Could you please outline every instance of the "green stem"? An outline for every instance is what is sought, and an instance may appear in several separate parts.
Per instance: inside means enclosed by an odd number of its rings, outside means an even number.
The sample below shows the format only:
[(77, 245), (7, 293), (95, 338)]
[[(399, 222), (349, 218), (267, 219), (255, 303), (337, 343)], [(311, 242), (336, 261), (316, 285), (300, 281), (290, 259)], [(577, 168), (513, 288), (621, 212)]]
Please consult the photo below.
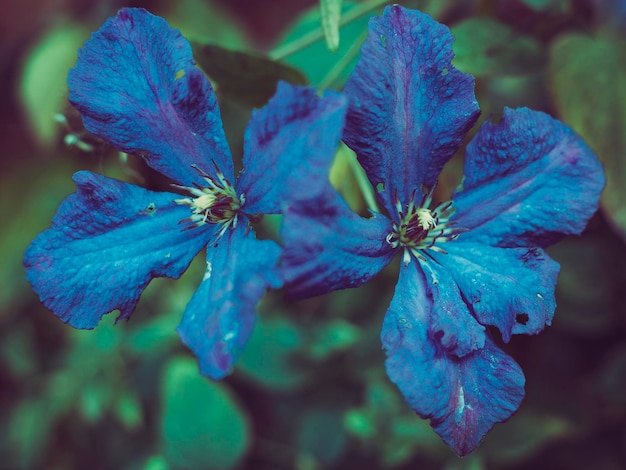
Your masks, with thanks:
[[(320, 25), (320, 28), (313, 30), (291, 42), (277, 48), (269, 52), (268, 57), (273, 60), (279, 61), (309, 46), (324, 37), (323, 30)], [(351, 22), (373, 10), (389, 2), (389, 0), (367, 0), (359, 4), (342, 15), (339, 25), (341, 27)]]

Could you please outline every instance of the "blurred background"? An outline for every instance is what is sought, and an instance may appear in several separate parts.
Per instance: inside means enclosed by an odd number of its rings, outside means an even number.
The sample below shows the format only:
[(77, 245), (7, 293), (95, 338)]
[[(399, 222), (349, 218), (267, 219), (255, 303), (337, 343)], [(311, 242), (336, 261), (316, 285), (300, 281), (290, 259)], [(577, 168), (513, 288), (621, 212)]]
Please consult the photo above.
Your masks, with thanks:
[[(260, 306), (261, 318), (251, 341), (232, 375), (217, 384), (200, 376), (193, 355), (180, 344), (175, 329), (203, 271), (203, 259), (197, 260), (180, 280), (155, 279), (144, 294), (132, 319), (113, 326), (114, 314), (106, 316), (94, 331), (75, 331), (43, 307), (25, 279), (21, 256), (32, 239), (47, 226), (62, 198), (73, 191), (72, 172), (87, 169), (156, 189), (166, 183), (134, 156), (122, 156), (83, 130), (79, 118), (66, 102), (66, 76), (83, 41), (122, 6), (142, 6), (163, 17), (195, 43), (196, 58), (215, 84), (232, 153), (241, 156), (242, 136), (252, 108), (264, 105), (279, 78), (324, 88), (341, 89), (358, 56), (368, 18), (382, 10), (382, 1), (343, 2), (338, 49), (322, 35), (320, 7), (316, 0), (198, 0), (125, 2), (120, 0), (8, 0), (0, 17), (0, 386), (0, 468), (13, 469), (377, 469), (626, 469), (626, 193), (626, 2), (622, 0), (443, 0), (398, 2), (422, 10), (451, 27), (455, 35), (456, 67), (477, 77), (476, 93), (485, 119), (501, 114), (503, 106), (527, 106), (556, 116), (580, 133), (603, 160), (609, 181), (598, 213), (581, 236), (565, 239), (548, 251), (562, 266), (557, 293), (558, 307), (553, 325), (536, 337), (515, 337), (503, 348), (520, 363), (527, 377), (527, 396), (518, 413), (505, 424), (498, 424), (475, 452), (461, 460), (413, 413), (386, 377), (378, 332), (398, 274), (392, 266), (364, 287), (299, 302), (285, 302), (280, 292), (270, 293)], [(356, 211), (365, 207), (347, 149), (341, 149), (331, 178)], [(448, 166), (440, 184), (448, 194), (460, 180), (462, 152)], [(280, 219), (265, 220), (259, 230), (274, 237)]]

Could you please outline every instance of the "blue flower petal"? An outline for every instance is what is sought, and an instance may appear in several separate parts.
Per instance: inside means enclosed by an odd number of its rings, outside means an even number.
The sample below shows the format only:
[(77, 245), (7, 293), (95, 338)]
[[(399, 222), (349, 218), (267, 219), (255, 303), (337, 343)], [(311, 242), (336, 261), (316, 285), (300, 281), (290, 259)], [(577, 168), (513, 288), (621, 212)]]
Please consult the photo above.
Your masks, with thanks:
[(550, 258), (541, 248), (500, 248), (477, 244), (456, 241), (445, 245), (448, 254), (434, 254), (438, 261), (445, 267), (461, 290), (465, 300), (469, 303), (476, 318), (484, 325), (494, 325), (501, 331), (504, 341), (508, 342), (512, 334), (535, 334), (541, 331), (546, 325), (550, 325), (556, 305), (554, 292), (560, 265)]
[(62, 320), (77, 328), (94, 328), (104, 314), (119, 308), (121, 318), (129, 318), (142, 292), (152, 278), (159, 277), (179, 278), (193, 258), (212, 235), (212, 230), (203, 229), (182, 231), (178, 222), (190, 215), (189, 208), (178, 205), (173, 202), (177, 195), (169, 193), (157, 193), (85, 171), (74, 174), (77, 191), (65, 199), (52, 221), (52, 226), (37, 237), (27, 249), (24, 260), (28, 279), (46, 307)]
[(295, 298), (303, 298), (318, 295), (345, 288), (356, 287), (366, 282), (382, 270), (394, 256), (395, 251), (384, 239), (391, 230), (391, 222), (384, 216), (376, 215), (368, 219), (363, 218), (354, 213), (330, 186), (327, 191), (317, 199), (302, 201), (285, 212), (281, 236), (285, 246), (281, 264), (288, 296)]
[(462, 188), (453, 198), (457, 211), (456, 219), (461, 226), (472, 230), (462, 236), (466, 240), (505, 247), (526, 246), (548, 246), (567, 234), (577, 234), (582, 231), (591, 215), (597, 210), (600, 193), (605, 183), (602, 167), (592, 151), (570, 128), (543, 113), (523, 108), (515, 110), (506, 108), (499, 123), (485, 123), (468, 146)]
[(223, 131), (216, 97), (207, 78), (195, 67), (189, 42), (178, 31), (170, 28), (166, 21), (141, 9), (122, 9), (116, 17), (108, 20), (80, 50), (76, 67), (70, 71), (68, 79), (71, 102), (82, 114), (85, 127), (91, 132), (109, 141), (122, 151), (142, 155), (149, 165), (181, 184), (190, 185), (193, 181), (204, 182), (192, 168), (192, 164), (197, 164), (210, 175), (214, 170), (211, 160), (215, 160), (227, 179), (233, 180), (233, 165)]
[(436, 22), (426, 14), (396, 6), (385, 7), (383, 18), (371, 19), (369, 36), (362, 49), (361, 58), (344, 89), (350, 100), (344, 140), (356, 153), (374, 188), (382, 183), (384, 187), (379, 195), (390, 214), (395, 214), (394, 203), (396, 190), (401, 201), (409, 202), (412, 191), (423, 184), (429, 188), (435, 183), (442, 167), (459, 147), (465, 135), (475, 122), (479, 114), (479, 108), (474, 96), (474, 79), (453, 67), (452, 35), (447, 27)]
[(278, 288), (282, 285), (277, 266), (281, 248), (272, 241), (267, 240), (261, 241), (256, 239), (253, 232), (247, 233), (247, 228), (241, 225), (230, 231), (221, 238), (218, 245), (207, 249), (207, 269), (201, 284), (188, 305), (182, 320), (177, 330), (182, 340), (197, 356), (201, 373), (213, 379), (221, 379), (230, 372), (252, 332), (256, 320), (255, 307), (268, 288)]
[(484, 347), (460, 358), (449, 354), (430, 335), (431, 312), (433, 301), (428, 295), (429, 290), (424, 275), (415, 264), (402, 268), (393, 299), (385, 318), (381, 335), (383, 346), (387, 354), (386, 369), (390, 378), (398, 387), (413, 410), (423, 418), (430, 418), (432, 427), (457, 454), (466, 455), (477, 447), (480, 441), (495, 423), (508, 419), (518, 408), (524, 395), (524, 376), (516, 362), (493, 344), (487, 335)]
[(313, 89), (295, 86), (282, 82), (278, 86), (277, 93), (264, 108), (253, 113), (245, 135), (244, 152), (244, 170), (237, 184), (238, 192), (246, 195), (245, 211), (251, 213), (282, 213), (283, 204), (305, 198), (312, 198), (328, 184), (328, 173), (336, 152), (344, 122), (346, 107), (346, 98), (337, 93), (328, 91), (320, 100)]
[(461, 357), (484, 347), (485, 341), (485, 327), (476, 320), (465, 303), (461, 292), (455, 281), (444, 267), (428, 261), (421, 263), (429, 287), (428, 291), (433, 300), (430, 312), (429, 337), (436, 341), (449, 353)]

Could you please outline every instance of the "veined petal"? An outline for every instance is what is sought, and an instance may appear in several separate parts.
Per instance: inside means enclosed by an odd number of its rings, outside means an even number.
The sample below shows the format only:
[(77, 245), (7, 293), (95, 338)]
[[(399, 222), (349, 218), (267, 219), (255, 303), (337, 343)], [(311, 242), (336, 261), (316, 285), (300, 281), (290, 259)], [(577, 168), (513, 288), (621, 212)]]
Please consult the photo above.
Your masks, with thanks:
[(398, 387), (413, 410), (423, 418), (430, 418), (432, 427), (457, 454), (466, 455), (477, 447), (480, 441), (495, 423), (506, 420), (518, 409), (524, 394), (524, 375), (515, 361), (494, 345), (490, 338), (486, 337), (484, 347), (460, 358), (447, 352), (429, 335), (433, 300), (428, 294), (429, 290), (424, 275), (415, 264), (411, 263), (402, 269), (393, 299), (385, 318), (381, 335), (383, 347), (387, 354), (386, 367), (389, 377)]
[(183, 232), (178, 224), (180, 220), (189, 216), (189, 209), (173, 202), (177, 195), (169, 193), (157, 193), (86, 171), (74, 174), (77, 191), (64, 200), (52, 221), (52, 226), (40, 234), (27, 249), (24, 260), (28, 279), (44, 304), (63, 321), (77, 328), (94, 328), (103, 315), (117, 309), (121, 310), (118, 318), (128, 318), (132, 313), (144, 288), (155, 277), (178, 278), (186, 269), (193, 258), (212, 235), (212, 230), (192, 230)]
[(496, 326), (501, 331), (504, 341), (508, 342), (512, 334), (535, 334), (541, 331), (546, 325), (550, 325), (556, 305), (554, 292), (560, 265), (550, 258), (541, 248), (498, 248), (479, 244), (456, 241), (445, 245), (448, 254), (434, 254), (437, 260), (442, 264), (458, 286), (477, 319), (483, 324)]
[(457, 212), (455, 218), (461, 226), (472, 230), (463, 235), (463, 239), (504, 247), (527, 246), (546, 247), (567, 234), (579, 234), (585, 227), (588, 220), (597, 209), (599, 197), (605, 183), (602, 167), (591, 149), (568, 127), (544, 113), (523, 108), (514, 110), (506, 108), (499, 123), (486, 122), (468, 145), (462, 189), (453, 196)]
[[(430, 312), (429, 337), (438, 342), (448, 353), (461, 357), (484, 347), (485, 341), (485, 327), (477, 321), (469, 310), (455, 280), (445, 268), (430, 261), (420, 262), (427, 281), (428, 291), (432, 297), (432, 304)], [(410, 269), (404, 265), (401, 269)]]
[(462, 140), (479, 115), (479, 108), (474, 96), (474, 79), (453, 67), (452, 35), (447, 27), (436, 22), (426, 14), (396, 5), (386, 7), (382, 17), (371, 19), (368, 39), (363, 46), (360, 59), (344, 90), (350, 100), (344, 140), (356, 153), (374, 188), (381, 183), (385, 185), (379, 196), (390, 214), (395, 214), (394, 195), (396, 190), (401, 201), (409, 202), (412, 191), (422, 185), (430, 187), (435, 183), (442, 167), (460, 146)]
[(284, 204), (306, 198), (312, 198), (328, 184), (328, 174), (338, 146), (346, 110), (346, 98), (336, 92), (328, 91), (322, 98), (318, 98), (314, 89), (296, 86), (280, 82), (275, 95), (265, 107), (253, 113), (245, 135), (244, 148), (244, 169), (237, 183), (238, 192), (245, 194), (246, 202), (245, 211), (251, 213), (278, 213), (283, 210)]
[(384, 240), (391, 230), (391, 222), (385, 217), (378, 214), (366, 220), (353, 212), (335, 191), (330, 187), (319, 199), (304, 201), (288, 209), (285, 214), (281, 236), (285, 246), (281, 265), (288, 295), (293, 298), (303, 298), (318, 295), (345, 288), (356, 287), (366, 282), (382, 270), (394, 256), (395, 250)]
[(109, 141), (121, 151), (142, 155), (150, 166), (184, 185), (203, 181), (191, 165), (196, 164), (211, 175), (214, 170), (211, 160), (215, 161), (228, 180), (233, 180), (232, 158), (223, 131), (216, 97), (207, 78), (195, 67), (189, 42), (178, 31), (171, 28), (164, 19), (154, 16), (142, 9), (122, 9), (115, 18), (109, 19), (80, 50), (76, 67), (70, 71), (68, 78), (71, 102), (82, 114), (85, 127), (91, 132)]
[(207, 269), (201, 284), (188, 305), (182, 320), (177, 330), (182, 340), (197, 356), (201, 373), (213, 379), (221, 379), (230, 372), (252, 332), (256, 320), (255, 307), (268, 288), (278, 288), (282, 285), (277, 266), (281, 248), (274, 241), (256, 239), (253, 232), (247, 232), (247, 228), (242, 225), (230, 231), (220, 239), (218, 245), (207, 249)]

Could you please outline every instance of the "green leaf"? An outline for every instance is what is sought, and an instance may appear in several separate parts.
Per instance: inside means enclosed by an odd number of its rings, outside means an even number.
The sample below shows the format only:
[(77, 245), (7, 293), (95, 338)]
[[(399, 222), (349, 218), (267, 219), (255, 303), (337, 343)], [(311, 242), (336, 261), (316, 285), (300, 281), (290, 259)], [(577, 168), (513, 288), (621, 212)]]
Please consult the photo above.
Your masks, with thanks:
[(423, 420), (407, 409), (405, 413), (395, 416), (386, 423), (387, 429), (385, 432), (386, 437), (382, 444), (383, 459), (386, 465), (390, 465), (397, 466), (406, 462), (418, 453), (425, 454), (439, 459), (449, 452), (439, 436), (433, 431), (427, 420)]
[(94, 423), (100, 421), (104, 413), (109, 407), (112, 400), (112, 391), (107, 383), (101, 382), (94, 381), (87, 384), (81, 392), (79, 403), (79, 408), (83, 417), (87, 422)]
[(292, 67), (272, 60), (260, 54), (230, 50), (216, 45), (208, 44), (192, 43), (195, 58), (200, 66), (211, 79), (215, 82), (218, 93), (231, 99), (255, 107), (261, 107), (272, 97), (275, 92), (278, 81), (283, 80), (295, 84), (305, 85), (307, 81), (306, 77), (300, 72)]
[[(322, 41), (318, 41), (289, 55), (284, 61), (303, 71), (310, 82), (318, 86), (327, 75), (344, 57), (350, 50), (352, 45), (362, 37), (363, 32), (367, 30), (369, 16), (365, 15), (341, 27), (342, 40), (336, 53), (331, 52)], [(321, 16), (319, 8), (313, 8), (297, 21), (281, 41), (281, 45), (291, 44), (315, 30), (319, 30)], [(342, 69), (333, 85), (342, 86), (349, 76), (358, 58), (354, 57)], [(342, 2), (342, 14), (360, 5), (352, 2)]]
[(490, 461), (501, 463), (519, 463), (533, 456), (550, 443), (570, 435), (573, 431), (571, 423), (560, 417), (538, 412), (520, 411), (504, 425), (497, 425), (497, 428), (487, 435), (481, 447), (485, 455), (489, 456)]
[(130, 392), (124, 391), (115, 399), (113, 410), (117, 418), (124, 427), (130, 430), (135, 429), (140, 426), (142, 418), (141, 404), (138, 397)]
[(339, 24), (341, 16), (341, 8), (342, 0), (320, 0), (321, 16), (321, 22), (327, 47), (332, 52), (336, 53), (338, 49), (340, 40), (339, 33)]
[(87, 29), (83, 26), (71, 24), (65, 24), (47, 32), (27, 56), (20, 81), (20, 99), (34, 136), (40, 145), (50, 147), (54, 142), (59, 130), (58, 124), (54, 119), (55, 114), (62, 112), (66, 102), (67, 87), (66, 82), (68, 70), (75, 64), (78, 49), (89, 36)]
[(604, 164), (608, 183), (602, 195), (601, 203), (604, 210), (622, 237), (626, 239), (626, 193), (623, 189), (626, 185), (626, 100), (626, 65), (625, 42), (610, 42), (601, 38), (594, 38), (582, 35), (567, 35), (555, 42), (550, 51), (550, 64), (549, 68), (552, 95), (561, 118), (585, 139)]
[(554, 328), (561, 329), (588, 338), (598, 338), (610, 333), (615, 327), (614, 292), (618, 292), (624, 282), (622, 257), (615, 256), (622, 248), (605, 237), (596, 237), (585, 236), (576, 238), (569, 237), (549, 249), (550, 255), (562, 265), (556, 292), (558, 308), (554, 320)]
[(178, 357), (171, 360), (165, 370), (162, 382), (162, 390), (163, 407), (161, 425), (164, 455), (169, 463), (177, 468), (196, 469), (224, 469), (233, 468), (245, 454), (249, 446), (250, 436), (250, 426), (246, 414), (240, 407), (226, 386), (209, 380), (200, 375), (196, 361), (186, 357)]
[[(164, 351), (177, 345), (179, 340), (175, 332), (177, 326), (180, 321), (181, 312), (183, 312), (184, 308), (177, 311), (173, 309), (168, 313), (159, 315), (140, 325), (129, 332), (127, 343), (129, 350), (139, 356), (143, 354), (155, 353), (159, 351)], [(178, 296), (170, 295), (170, 298)], [(167, 293), (171, 293), (168, 289)], [(165, 301), (168, 299), (161, 299)]]
[(9, 468), (41, 468), (37, 464), (43, 456), (44, 451), (53, 433), (52, 427), (54, 418), (48, 409), (45, 401), (25, 398), (20, 402), (11, 411), (9, 430), (6, 440), (11, 451), (13, 463)]
[(275, 318), (271, 319), (263, 319), (257, 323), (252, 336), (238, 363), (237, 370), (249, 377), (256, 382), (266, 387), (284, 389), (295, 388), (303, 384), (310, 373), (309, 369), (299, 368), (294, 360), (295, 353), (299, 350), (302, 344), (302, 334), (296, 325), (284, 318)]
[(309, 410), (305, 415), (301, 424), (298, 436), (298, 446), (301, 453), (313, 456), (315, 460), (324, 464), (328, 465), (338, 460), (341, 456), (345, 448), (347, 441), (347, 437), (343, 423), (343, 410), (337, 406), (330, 408), (314, 408)]
[(361, 439), (370, 439), (376, 436), (378, 431), (376, 420), (375, 410), (371, 408), (355, 408), (345, 412), (343, 423), (347, 431), (352, 435)]
[(207, 0), (203, 1), (191, 0), (178, 0), (174, 2), (167, 2), (163, 7), (169, 8), (161, 14), (166, 18), (171, 26), (180, 30), (185, 37), (197, 42), (215, 44), (234, 49), (241, 49), (247, 47), (249, 42), (245, 34), (245, 29), (224, 6), (224, 2), (220, 0)]
[(70, 175), (76, 170), (69, 161), (62, 159), (51, 163), (39, 163), (35, 166), (31, 164), (13, 168), (11, 172), (5, 172), (0, 177), (0, 216), (3, 226), (0, 233), (0, 303), (6, 312), (17, 311), (16, 307), (30, 291), (22, 261), (25, 249), (38, 233), (50, 225), (50, 220), (63, 197), (75, 189)]
[(166, 459), (160, 455), (153, 455), (148, 458), (143, 467), (142, 470), (169, 470), (169, 466)]
[(406, 405), (401, 399), (399, 392), (386, 378), (382, 378), (369, 381), (366, 388), (366, 401), (368, 406), (374, 409), (386, 420), (391, 416), (398, 414)]
[(359, 329), (350, 323), (342, 319), (334, 319), (318, 326), (315, 330), (313, 336), (313, 343), (309, 346), (308, 351), (309, 356), (315, 360), (323, 360), (335, 353), (347, 350), (358, 341), (361, 335)]
[(453, 64), (464, 72), (480, 76), (507, 75), (517, 75), (526, 74), (538, 70), (544, 62), (544, 56), (541, 46), (532, 38), (522, 35), (506, 25), (490, 18), (472, 18), (458, 24), (451, 29), (456, 39), (453, 45), (455, 56)]

